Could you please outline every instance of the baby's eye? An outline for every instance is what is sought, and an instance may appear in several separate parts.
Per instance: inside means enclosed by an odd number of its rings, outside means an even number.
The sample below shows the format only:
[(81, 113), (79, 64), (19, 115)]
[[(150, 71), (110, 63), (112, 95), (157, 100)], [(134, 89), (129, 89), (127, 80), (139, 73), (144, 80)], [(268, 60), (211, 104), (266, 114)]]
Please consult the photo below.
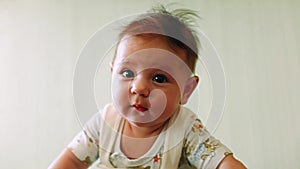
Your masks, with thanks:
[(130, 78), (134, 77), (134, 72), (128, 69), (122, 71), (122, 75), (126, 78)]
[(166, 80), (168, 80), (166, 76), (161, 74), (158, 74), (154, 76), (152, 80), (155, 82), (160, 83), (164, 83), (168, 81)]

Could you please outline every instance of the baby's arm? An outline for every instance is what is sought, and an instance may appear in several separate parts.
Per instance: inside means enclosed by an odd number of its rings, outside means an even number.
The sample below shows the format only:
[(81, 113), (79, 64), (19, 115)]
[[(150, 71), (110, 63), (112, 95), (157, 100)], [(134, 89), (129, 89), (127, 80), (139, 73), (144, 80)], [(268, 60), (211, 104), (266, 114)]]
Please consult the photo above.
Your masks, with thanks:
[(49, 169), (84, 169), (88, 168), (88, 164), (85, 163), (79, 160), (72, 152), (70, 148), (68, 148), (64, 150), (57, 158), (48, 168)]
[(67, 147), (57, 158), (49, 167), (49, 169), (86, 169), (90, 165), (98, 158), (99, 154), (99, 148), (98, 150), (99, 144), (98, 146), (99, 133), (98, 129), (100, 128), (101, 114), (101, 110), (100, 112), (95, 114), (85, 125), (83, 130), (77, 134), (77, 135)]
[(193, 125), (193, 126), (186, 139), (185, 150), (186, 159), (188, 160), (190, 164), (196, 168), (206, 168), (227, 169), (247, 169), (241, 162), (234, 158), (230, 150), (218, 140), (213, 137), (202, 125), (201, 121), (196, 120)]
[(218, 169), (246, 169), (246, 168), (241, 162), (234, 158), (232, 154), (227, 156), (226, 156), (221, 162), (217, 168)]

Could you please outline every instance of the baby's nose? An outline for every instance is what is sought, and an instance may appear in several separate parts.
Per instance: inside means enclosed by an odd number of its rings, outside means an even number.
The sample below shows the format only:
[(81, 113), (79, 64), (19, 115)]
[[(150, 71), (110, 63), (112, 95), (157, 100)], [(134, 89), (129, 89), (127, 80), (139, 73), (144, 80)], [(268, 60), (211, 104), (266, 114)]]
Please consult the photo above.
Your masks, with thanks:
[(146, 97), (148, 97), (150, 93), (150, 84), (149, 84), (150, 82), (145, 78), (137, 76), (132, 82), (130, 90), (131, 93), (134, 94), (140, 95)]

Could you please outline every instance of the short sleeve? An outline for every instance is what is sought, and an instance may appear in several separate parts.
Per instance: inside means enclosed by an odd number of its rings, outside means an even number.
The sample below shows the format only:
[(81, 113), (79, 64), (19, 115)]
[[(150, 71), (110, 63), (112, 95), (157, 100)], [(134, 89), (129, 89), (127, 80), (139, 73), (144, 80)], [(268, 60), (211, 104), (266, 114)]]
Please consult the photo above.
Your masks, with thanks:
[(200, 120), (196, 119), (189, 133), (187, 134), (184, 147), (184, 157), (187, 162), (191, 167), (199, 169), (213, 169), (217, 168), (218, 165), (227, 155), (232, 154), (230, 150), (218, 140), (213, 137), (203, 126)]
[(102, 121), (101, 112), (98, 112), (85, 124), (82, 131), (78, 133), (68, 146), (76, 157), (85, 163), (89, 165), (91, 164), (99, 158), (99, 144), (100, 130)]

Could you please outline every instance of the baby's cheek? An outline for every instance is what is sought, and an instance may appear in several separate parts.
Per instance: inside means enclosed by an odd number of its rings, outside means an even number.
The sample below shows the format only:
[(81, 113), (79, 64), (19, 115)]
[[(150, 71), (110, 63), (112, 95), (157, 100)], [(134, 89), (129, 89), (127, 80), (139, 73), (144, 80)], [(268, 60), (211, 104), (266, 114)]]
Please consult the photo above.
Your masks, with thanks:
[(150, 108), (150, 112), (153, 116), (158, 117), (165, 111), (167, 104), (167, 98), (165, 94), (162, 90), (157, 89), (153, 89), (155, 90), (152, 90), (149, 96), (149, 101), (151, 106)]
[(112, 91), (113, 101), (118, 104), (122, 104), (123, 103), (128, 102), (128, 84), (125, 83), (117, 79), (113, 79), (112, 86), (111, 85), (112, 89), (111, 89)]

